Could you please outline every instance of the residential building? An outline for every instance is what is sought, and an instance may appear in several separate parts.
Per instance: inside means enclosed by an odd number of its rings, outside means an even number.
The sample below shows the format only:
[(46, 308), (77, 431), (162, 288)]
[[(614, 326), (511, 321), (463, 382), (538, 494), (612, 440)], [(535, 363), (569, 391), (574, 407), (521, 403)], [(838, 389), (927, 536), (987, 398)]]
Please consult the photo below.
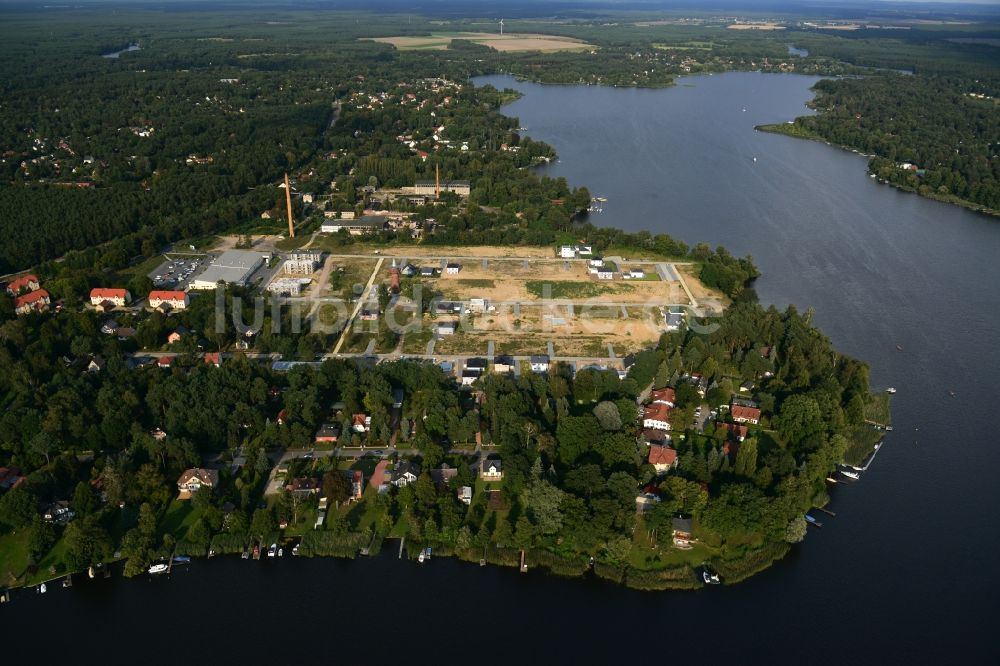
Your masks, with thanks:
[(404, 400), (405, 393), (402, 388), (397, 388), (392, 390), (393, 400), (393, 408), (397, 409), (401, 408)]
[(422, 267), (418, 270), (421, 277), (433, 277), (437, 275), (436, 269), (432, 267)]
[(103, 334), (108, 335), (114, 335), (119, 329), (119, 325), (117, 321), (112, 319), (107, 321), (103, 323), (100, 330)]
[(642, 439), (647, 445), (651, 445), (655, 444), (664, 445), (668, 444), (671, 440), (671, 436), (667, 431), (663, 430), (649, 428), (642, 431)]
[(597, 269), (596, 275), (598, 279), (603, 280), (612, 280), (614, 276), (614, 272), (610, 269), (606, 267), (601, 267)]
[(295, 477), (290, 483), (286, 485), (286, 490), (298, 497), (307, 497), (319, 493), (321, 489), (321, 483), (319, 479), (312, 477)]
[(458, 473), (458, 469), (450, 467), (447, 463), (444, 463), (438, 468), (430, 470), (430, 475), (435, 484), (440, 488), (449, 485), (450, 481), (456, 477)]
[(110, 302), (116, 307), (123, 307), (131, 301), (131, 296), (127, 289), (119, 288), (93, 288), (90, 293), (90, 299), (91, 305), (95, 306), (102, 305), (105, 301)]
[(16, 297), (14, 298), (14, 308), (15, 314), (20, 315), (28, 314), (32, 312), (42, 312), (50, 305), (51, 301), (49, 293), (44, 289), (38, 289)]
[(513, 357), (508, 355), (499, 355), (494, 358), (494, 372), (501, 373), (510, 373), (515, 371), (515, 361)]
[(473, 491), (472, 487), (468, 486), (462, 486), (458, 491), (457, 495), (459, 500), (467, 505), (471, 505), (473, 495)]
[(371, 421), (371, 417), (363, 413), (353, 414), (352, 421), (352, 427), (355, 432), (360, 433), (365, 433), (370, 429)]
[(462, 387), (463, 386), (470, 386), (480, 377), (480, 373), (473, 370), (467, 369), (463, 370), (459, 380)]
[(205, 488), (211, 489), (217, 487), (219, 480), (219, 474), (217, 470), (213, 470), (202, 468), (189, 468), (180, 477), (177, 482), (178, 489), (181, 491), (181, 499), (186, 499), (185, 492), (189, 495)]
[(502, 480), (503, 476), (501, 460), (497, 459), (484, 459), (480, 465), (480, 478), (485, 481), (498, 481)]
[(171, 368), (172, 364), (175, 357), (171, 356), (163, 356), (158, 358), (157, 363), (158, 367), (163, 368)]
[(546, 355), (532, 355), (529, 359), (530, 366), (532, 371), (538, 373), (543, 373), (548, 371), (550, 364), (550, 358)]
[(435, 331), (440, 336), (454, 334), (457, 330), (459, 321), (444, 321), (437, 324)]
[(21, 475), (20, 469), (16, 467), (0, 467), (0, 490), (7, 490), (21, 486), (25, 481), (25, 477)]
[(486, 313), (490, 308), (488, 300), (483, 298), (473, 298), (469, 300), (469, 305), (468, 307), (471, 312), (478, 313)]
[(626, 279), (645, 279), (645, 273), (643, 269), (638, 269), (634, 268), (623, 272), (623, 277)]
[(655, 505), (661, 501), (659, 496), (652, 492), (645, 492), (636, 496), (636, 511), (641, 514), (652, 510)]
[(732, 404), (730, 412), (735, 423), (749, 423), (755, 425), (759, 424), (761, 413), (760, 409), (736, 404)]
[(679, 548), (685, 549), (690, 548), (693, 540), (693, 524), (691, 519), (676, 517), (672, 519), (672, 537), (674, 545)]
[(604, 266), (604, 262), (603, 257), (599, 256), (592, 256), (588, 261), (588, 266), (594, 268), (600, 268)]
[(479, 357), (468, 358), (465, 364), (466, 369), (471, 370), (479, 374), (484, 373), (488, 367), (488, 363), (487, 359)]
[(420, 466), (413, 462), (408, 460), (403, 460), (398, 463), (392, 472), (390, 482), (398, 488), (402, 488), (416, 481), (420, 473)]
[(722, 422), (719, 422), (718, 425), (727, 429), (731, 436), (739, 442), (743, 442), (748, 434), (748, 429), (747, 425)]
[(317, 431), (314, 437), (314, 441), (317, 443), (334, 443), (338, 441), (341, 431), (341, 427), (335, 423), (323, 423)]
[(28, 274), (17, 278), (9, 283), (6, 288), (8, 293), (13, 296), (17, 296), (26, 291), (34, 291), (40, 289), (40, 282), (38, 278), (32, 274)]
[(217, 368), (221, 366), (222, 360), (221, 353), (217, 352), (207, 352), (203, 354), (203, 361), (208, 364), (210, 364)]
[(674, 331), (679, 330), (684, 318), (683, 312), (672, 310), (664, 314), (665, 320), (665, 327), (667, 331)]
[(448, 263), (446, 266), (446, 273), (450, 275), (456, 275), (460, 273), (462, 266), (456, 263)]
[(148, 298), (149, 307), (156, 309), (170, 309), (181, 310), (186, 308), (189, 303), (189, 296), (184, 291), (174, 291), (154, 290), (149, 293)]
[(576, 248), (572, 246), (561, 246), (560, 251), (560, 258), (576, 258)]
[(677, 466), (678, 459), (676, 451), (670, 447), (654, 444), (649, 447), (648, 461), (654, 468), (658, 474), (662, 474)]
[(345, 474), (348, 478), (351, 484), (351, 499), (357, 501), (362, 500), (364, 488), (364, 481), (363, 472), (360, 470), (345, 470)]
[(189, 334), (189, 330), (182, 326), (178, 326), (175, 330), (170, 333), (167, 338), (167, 344), (173, 344), (180, 341), (185, 336)]
[(654, 403), (646, 406), (643, 410), (643, 428), (667, 431), (671, 430), (671, 426), (668, 420), (670, 409), (666, 404), (660, 403)]
[(671, 408), (675, 407), (676, 399), (676, 393), (674, 389), (669, 387), (653, 390), (651, 394), (651, 402), (664, 404)]
[(88, 372), (93, 373), (97, 373), (104, 369), (106, 362), (104, 358), (98, 355), (96, 355), (91, 358), (87, 368)]

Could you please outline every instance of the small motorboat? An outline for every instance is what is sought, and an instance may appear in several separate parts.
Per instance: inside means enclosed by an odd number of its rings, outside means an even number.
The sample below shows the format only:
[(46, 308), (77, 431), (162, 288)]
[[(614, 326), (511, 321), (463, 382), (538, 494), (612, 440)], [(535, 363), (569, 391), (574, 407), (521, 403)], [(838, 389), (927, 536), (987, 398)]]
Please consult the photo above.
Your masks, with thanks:
[(38, 593), (45, 594), (47, 591), (47, 587), (45, 583), (41, 583), (38, 589)]
[(250, 555), (250, 551), (248, 550), (244, 550), (241, 555), (242, 560), (243, 559), (249, 559)]
[(151, 566), (147, 571), (151, 574), (160, 574), (164, 573), (168, 571), (168, 565), (163, 563), (159, 563)]
[(271, 558), (275, 557), (277, 552), (277, 545), (276, 543), (272, 543), (267, 552), (267, 557)]
[(889, 387), (887, 388), (886, 389), (886, 393), (890, 394), (894, 394), (898, 391), (893, 387)]
[(713, 585), (717, 585), (721, 583), (721, 580), (717, 573), (711, 572), (706, 568), (702, 570), (702, 579), (705, 584)]
[(857, 480), (861, 477), (858, 473), (847, 470), (840, 470), (840, 473), (845, 476), (854, 480)]
[(283, 548), (280, 548), (280, 546), (277, 553), (278, 555), (278, 557), (283, 557), (283, 552), (284, 554)]
[(292, 555), (294, 556), (298, 556), (299, 554), (299, 544), (297, 544), (293, 547), (292, 551)]

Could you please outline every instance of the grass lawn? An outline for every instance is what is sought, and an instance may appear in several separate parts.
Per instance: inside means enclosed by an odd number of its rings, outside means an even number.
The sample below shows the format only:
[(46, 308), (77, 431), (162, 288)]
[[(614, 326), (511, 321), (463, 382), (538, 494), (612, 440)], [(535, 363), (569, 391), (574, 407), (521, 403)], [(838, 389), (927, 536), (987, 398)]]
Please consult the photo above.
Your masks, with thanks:
[(177, 542), (185, 538), (188, 531), (201, 515), (201, 511), (194, 508), (190, 500), (180, 500), (175, 498), (168, 507), (160, 524), (161, 531), (172, 535)]
[(10, 585), (23, 574), (28, 564), (28, 545), (30, 540), (31, 530), (27, 528), (0, 536), (0, 585)]
[(530, 280), (525, 283), (525, 287), (530, 294), (538, 298), (544, 298), (546, 295), (545, 291), (547, 287), (551, 289), (550, 297), (557, 299), (576, 299), (591, 298), (611, 293), (616, 293), (620, 291), (617, 284), (609, 282), (603, 284), (594, 282), (563, 281)]
[[(633, 545), (629, 557), (630, 563), (637, 568), (647, 570), (656, 570), (686, 564), (696, 567), (709, 560), (718, 552), (703, 543), (696, 544), (689, 550), (682, 550), (673, 548), (669, 528), (661, 529), (658, 538), (658, 548), (653, 548), (641, 519), (636, 527), (633, 539)], [(647, 561), (647, 556), (653, 559)]]
[(36, 584), (52, 578), (54, 574), (49, 569), (54, 566), (58, 573), (66, 573), (66, 568), (65, 563), (66, 543), (65, 539), (61, 538), (52, 549), (38, 564), (38, 568), (36, 572), (33, 576), (28, 576), (24, 583), (28, 585)]

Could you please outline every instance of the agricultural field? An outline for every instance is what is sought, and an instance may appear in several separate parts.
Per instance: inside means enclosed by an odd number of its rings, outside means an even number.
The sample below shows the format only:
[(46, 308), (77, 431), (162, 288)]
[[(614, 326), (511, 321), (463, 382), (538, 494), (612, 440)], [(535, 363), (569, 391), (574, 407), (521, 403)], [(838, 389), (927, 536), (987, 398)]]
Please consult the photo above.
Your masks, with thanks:
[(476, 32), (439, 32), (424, 36), (404, 36), (372, 38), (371, 41), (389, 44), (400, 50), (443, 50), (448, 48), (452, 40), (458, 39), (465, 40), (504, 52), (535, 51), (549, 52), (592, 49), (594, 46), (583, 41), (567, 37), (537, 34), (496, 34)]

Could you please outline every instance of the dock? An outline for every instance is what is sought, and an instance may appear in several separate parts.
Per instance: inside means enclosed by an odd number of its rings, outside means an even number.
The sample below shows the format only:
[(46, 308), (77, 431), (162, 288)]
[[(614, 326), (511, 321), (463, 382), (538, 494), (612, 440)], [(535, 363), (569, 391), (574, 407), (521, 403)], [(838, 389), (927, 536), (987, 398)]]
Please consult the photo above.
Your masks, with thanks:
[(526, 564), (526, 554), (524, 550), (521, 550), (520, 555), (520, 573), (525, 573), (529, 570)]
[(827, 509), (823, 507), (814, 507), (815, 509), (824, 513), (832, 517), (835, 517), (836, 515), (834, 512)]
[(405, 535), (402, 539), (401, 537), (400, 544), (398, 554), (398, 559), (401, 559), (402, 557), (405, 541)]

